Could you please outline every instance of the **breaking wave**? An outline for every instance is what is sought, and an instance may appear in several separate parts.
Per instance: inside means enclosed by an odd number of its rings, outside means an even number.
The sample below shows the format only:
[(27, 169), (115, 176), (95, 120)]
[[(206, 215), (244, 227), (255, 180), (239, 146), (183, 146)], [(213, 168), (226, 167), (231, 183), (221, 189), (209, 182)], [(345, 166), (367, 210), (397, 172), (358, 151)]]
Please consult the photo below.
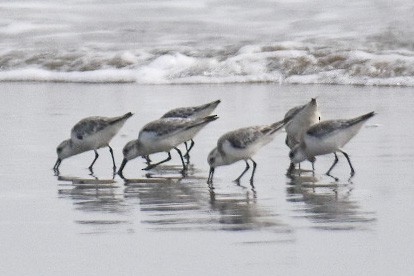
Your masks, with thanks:
[(0, 81), (82, 82), (89, 83), (113, 83), (134, 82), (142, 84), (186, 84), (209, 83), (242, 83), (263, 82), (305, 84), (334, 84), (396, 86), (414, 86), (414, 51), (403, 49), (382, 50), (373, 48), (350, 49), (343, 47), (296, 42), (270, 43), (271, 44), (223, 47), (214, 49), (204, 49), (184, 47), (133, 50), (127, 51), (101, 51), (94, 49), (67, 50), (57, 51), (13, 50), (0, 52)]

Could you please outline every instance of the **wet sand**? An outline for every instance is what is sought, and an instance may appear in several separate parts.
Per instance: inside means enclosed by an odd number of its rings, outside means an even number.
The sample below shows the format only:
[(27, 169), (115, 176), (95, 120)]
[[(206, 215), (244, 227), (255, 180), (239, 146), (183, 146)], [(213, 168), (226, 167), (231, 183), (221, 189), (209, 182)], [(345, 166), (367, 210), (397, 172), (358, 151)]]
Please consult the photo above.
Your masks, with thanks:
[[(213, 273), (224, 275), (236, 274), (283, 275), (409, 275), (414, 273), (414, 264), (410, 261), (414, 251), (413, 229), (414, 163), (414, 110), (412, 88), (333, 86), (289, 86), (269, 84), (223, 85), (169, 85), (146, 86), (130, 84), (1, 83), (0, 95), (2, 100), (0, 149), (2, 154), (0, 161), (1, 190), (0, 195), (0, 254), (2, 275), (207, 275)], [(233, 181), (245, 167), (243, 162), (216, 169), (213, 189), (206, 184), (208, 174), (207, 155), (223, 132), (240, 127), (270, 123), (281, 119), (289, 108), (305, 103), (317, 95), (323, 119), (348, 118), (374, 110), (378, 113), (345, 148), (350, 156), (357, 174), (349, 181), (349, 167), (343, 155), (332, 173), (338, 181), (324, 175), (333, 161), (333, 155), (317, 157), (315, 176), (306, 171), (300, 177), (288, 178), (285, 174), (289, 166), (288, 151), (282, 134), (254, 157), (258, 165), (253, 190), (248, 182), (248, 173), (238, 187)], [(188, 176), (182, 177), (179, 172), (180, 160), (173, 151), (171, 163), (149, 172), (142, 171), (144, 160), (139, 158), (129, 162), (124, 171), (124, 176), (136, 180), (126, 183), (117, 176), (112, 182), (112, 163), (108, 149), (101, 149), (92, 177), (87, 168), (95, 155), (91, 151), (62, 161), (59, 178), (51, 170), (56, 159), (55, 147), (63, 140), (68, 138), (71, 127), (81, 118), (93, 115), (115, 116), (130, 111), (135, 113), (112, 142), (118, 167), (122, 158), (122, 148), (126, 142), (137, 137), (139, 129), (146, 123), (159, 117), (171, 108), (205, 103), (217, 99), (223, 100), (216, 111), (220, 118), (203, 129), (195, 139)], [(165, 159), (165, 154), (154, 155), (154, 160)], [(310, 164), (303, 164), (303, 168), (310, 169)]]

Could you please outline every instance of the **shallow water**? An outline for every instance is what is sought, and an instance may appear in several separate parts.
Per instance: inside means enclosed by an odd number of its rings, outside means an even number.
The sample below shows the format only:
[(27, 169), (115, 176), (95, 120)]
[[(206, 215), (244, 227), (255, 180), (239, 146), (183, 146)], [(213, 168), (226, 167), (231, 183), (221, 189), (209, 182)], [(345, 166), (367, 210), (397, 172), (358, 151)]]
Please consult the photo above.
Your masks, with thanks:
[[(0, 149), (3, 157), (0, 161), (1, 175), (0, 212), (1, 274), (8, 275), (97, 275), (165, 274), (178, 275), (208, 275), (212, 273), (250, 275), (254, 273), (296, 275), (303, 274), (370, 275), (413, 274), (414, 266), (410, 260), (414, 252), (414, 242), (412, 238), (413, 219), (414, 174), (412, 170), (414, 151), (413, 99), (410, 89), (328, 86), (230, 85), (143, 86), (133, 84), (101, 85), (39, 83), (35, 84), (3, 83), (0, 90), (2, 100)], [(220, 135), (229, 130), (245, 126), (270, 123), (280, 119), (289, 108), (306, 102), (317, 95), (323, 118), (347, 118), (374, 110), (378, 113), (345, 148), (350, 155), (357, 173), (349, 182), (349, 168), (343, 156), (332, 174), (340, 179), (336, 181), (323, 174), (334, 160), (332, 156), (319, 157), (316, 164), (316, 175), (306, 172), (293, 179), (284, 176), (289, 164), (283, 133), (255, 156), (258, 165), (253, 190), (246, 175), (238, 187), (233, 181), (245, 167), (242, 162), (216, 170), (213, 189), (205, 183), (208, 172), (206, 157)], [(216, 99), (223, 100), (216, 111), (220, 119), (210, 124), (196, 137), (188, 176), (183, 178), (178, 171), (180, 162), (174, 152), (172, 161), (161, 168), (152, 170), (147, 181), (143, 159), (136, 159), (128, 163), (123, 174), (133, 180), (127, 184), (117, 176), (112, 183), (111, 160), (108, 149), (102, 149), (92, 177), (87, 169), (94, 155), (90, 152), (64, 160), (58, 178), (51, 169), (56, 159), (55, 148), (60, 141), (68, 138), (70, 128), (81, 118), (92, 115), (116, 115), (131, 111), (135, 113), (111, 143), (118, 163), (122, 160), (121, 149), (126, 142), (136, 137), (140, 128), (147, 122), (157, 118), (173, 107), (201, 104)], [(160, 161), (165, 155), (159, 154), (153, 158)], [(310, 164), (303, 164), (302, 169), (310, 169)]]

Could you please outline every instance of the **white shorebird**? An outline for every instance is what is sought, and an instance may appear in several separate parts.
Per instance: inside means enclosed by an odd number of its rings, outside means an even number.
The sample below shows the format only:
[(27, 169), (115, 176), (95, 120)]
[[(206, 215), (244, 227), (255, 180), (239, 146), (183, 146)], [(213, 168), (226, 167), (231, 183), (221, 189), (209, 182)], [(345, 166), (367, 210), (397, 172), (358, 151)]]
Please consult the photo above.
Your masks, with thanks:
[(286, 119), (291, 117), (291, 121), (285, 125), (286, 135), (286, 145), (291, 149), (297, 144), (301, 142), (304, 134), (309, 127), (319, 122), (321, 117), (316, 100), (316, 98), (312, 98), (310, 102), (304, 105), (298, 106), (291, 109), (286, 113), (285, 118)]
[(53, 169), (57, 172), (63, 159), (91, 150), (94, 150), (95, 154), (95, 158), (89, 167), (90, 171), (98, 158), (97, 148), (108, 147), (112, 158), (114, 172), (116, 168), (113, 151), (109, 144), (112, 138), (117, 134), (128, 118), (134, 115), (130, 112), (122, 116), (114, 117), (100, 117), (96, 116), (83, 119), (74, 126), (71, 131), (71, 138), (62, 142), (57, 148), (57, 152), (58, 158)]
[[(211, 114), (215, 109), (221, 101), (220, 100), (216, 100), (216, 101), (201, 105), (192, 107), (182, 107), (173, 109), (164, 114), (161, 118), (189, 118), (196, 119), (203, 118)], [(190, 145), (189, 147), (186, 140), (184, 143), (186, 148), (186, 152), (185, 156), (189, 159), (189, 153), (195, 144), (193, 139), (190, 140)]]
[(208, 156), (207, 160), (210, 167), (210, 171), (208, 179), (208, 184), (212, 184), (214, 172), (216, 167), (225, 165), (229, 165), (243, 159), (246, 163), (246, 167), (242, 174), (234, 181), (238, 183), (243, 175), (247, 172), (250, 167), (248, 160), (252, 161), (253, 165), (253, 171), (250, 179), (250, 183), (253, 187), (253, 180), (257, 164), (251, 157), (262, 147), (272, 141), (276, 133), (283, 128), (286, 122), (287, 121), (283, 120), (270, 125), (260, 126), (255, 126), (243, 128), (229, 132), (220, 137), (217, 143), (217, 147), (212, 150)]
[[(290, 109), (285, 115), (285, 119), (291, 119), (291, 121), (285, 125), (286, 135), (285, 144), (291, 149), (301, 142), (306, 131), (313, 125), (320, 122), (321, 117), (316, 99), (317, 98), (312, 98), (311, 101), (304, 105), (298, 106)], [(292, 172), (295, 166), (292, 162), (287, 172)]]
[(181, 159), (184, 171), (186, 168), (181, 152), (176, 146), (191, 139), (205, 126), (218, 118), (216, 115), (211, 115), (200, 119), (178, 118), (163, 118), (149, 123), (141, 129), (138, 139), (128, 142), (123, 149), (124, 158), (118, 173), (124, 179), (122, 172), (127, 162), (139, 156), (147, 156), (154, 153), (162, 152), (166, 152), (168, 155), (167, 159), (161, 161), (155, 164), (150, 164), (143, 170), (149, 170), (172, 159), (170, 152), (173, 148), (177, 151)]
[(303, 140), (290, 151), (289, 156), (292, 163), (299, 163), (305, 160), (309, 160), (314, 163), (315, 156), (334, 153), (335, 157), (334, 162), (326, 174), (329, 175), (331, 171), (338, 161), (337, 152), (343, 153), (347, 160), (351, 169), (351, 177), (354, 175), (355, 171), (352, 165), (348, 154), (341, 149), (346, 144), (357, 134), (364, 123), (376, 114), (371, 112), (352, 119), (323, 121), (310, 127), (303, 136)]

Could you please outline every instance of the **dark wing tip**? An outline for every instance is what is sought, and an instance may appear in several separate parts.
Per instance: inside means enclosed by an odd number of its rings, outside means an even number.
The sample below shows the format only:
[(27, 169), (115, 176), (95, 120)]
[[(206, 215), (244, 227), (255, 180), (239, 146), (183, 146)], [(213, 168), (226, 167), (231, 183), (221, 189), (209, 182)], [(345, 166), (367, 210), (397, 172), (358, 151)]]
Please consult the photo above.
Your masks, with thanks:
[(361, 118), (365, 120), (366, 119), (368, 119), (372, 117), (378, 113), (375, 113), (375, 111), (371, 111), (373, 112), (370, 112), (361, 116)]

